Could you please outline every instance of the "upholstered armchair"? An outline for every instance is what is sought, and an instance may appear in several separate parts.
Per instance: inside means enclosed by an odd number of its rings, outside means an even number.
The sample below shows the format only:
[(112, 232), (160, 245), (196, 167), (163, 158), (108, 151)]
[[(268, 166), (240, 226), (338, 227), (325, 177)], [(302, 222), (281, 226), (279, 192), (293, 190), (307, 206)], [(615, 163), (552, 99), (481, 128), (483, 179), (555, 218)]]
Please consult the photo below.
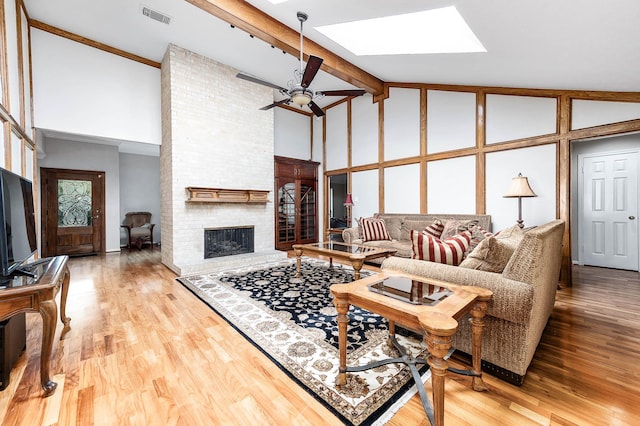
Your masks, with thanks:
[(127, 246), (130, 250), (134, 245), (140, 250), (144, 244), (149, 244), (153, 251), (153, 229), (155, 225), (151, 221), (152, 214), (149, 212), (131, 212), (126, 213), (124, 222), (121, 226), (126, 229), (127, 235)]

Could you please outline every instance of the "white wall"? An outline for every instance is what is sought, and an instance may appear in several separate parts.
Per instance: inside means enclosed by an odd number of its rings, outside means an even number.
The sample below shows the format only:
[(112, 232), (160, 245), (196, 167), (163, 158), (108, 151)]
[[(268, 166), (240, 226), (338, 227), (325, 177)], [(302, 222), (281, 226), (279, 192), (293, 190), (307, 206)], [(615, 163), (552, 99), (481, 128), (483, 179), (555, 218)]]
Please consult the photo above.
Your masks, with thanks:
[(347, 110), (347, 103), (342, 103), (326, 112), (325, 118), (326, 122), (326, 161), (327, 170), (333, 170), (347, 167), (348, 141)]
[(379, 107), (377, 103), (373, 103), (371, 95), (366, 95), (352, 100), (352, 165), (354, 166), (374, 163), (378, 163), (379, 123), (378, 111)]
[(377, 169), (352, 173), (352, 196), (354, 204), (352, 208), (352, 214), (353, 224), (356, 224), (355, 220), (364, 217), (370, 217), (375, 213), (380, 211), (378, 200), (378, 186), (379, 178)]
[[(306, 160), (311, 159), (311, 117), (287, 110), (287, 109), (276, 107), (272, 109), (274, 116), (274, 151), (275, 155)], [(268, 114), (272, 111), (257, 111), (256, 114)]]
[(547, 134), (556, 133), (556, 112), (557, 102), (556, 98), (550, 98), (504, 95), (486, 95), (486, 140), (488, 144)]
[(155, 68), (32, 28), (31, 32), (33, 71), (34, 120), (35, 127), (77, 134), (156, 144), (161, 144), (160, 99), (160, 70)]
[(578, 129), (610, 123), (625, 121), (640, 118), (640, 104), (625, 102), (611, 102), (580, 100), (575, 100), (572, 104), (572, 129)]
[(387, 213), (411, 213), (420, 214), (420, 164), (410, 164), (410, 165), (390, 167), (384, 168), (384, 211)]
[(384, 102), (384, 160), (389, 160), (407, 157), (416, 156), (420, 154), (420, 90), (414, 89), (392, 88), (389, 90), (390, 96)]
[(46, 157), (39, 159), (39, 167), (97, 171), (105, 171), (105, 220), (106, 248), (107, 252), (120, 250), (120, 225), (122, 221), (120, 217), (120, 177), (118, 148), (114, 146), (97, 144), (75, 141), (71, 141), (49, 138), (46, 143)]
[(476, 97), (475, 93), (428, 90), (427, 95), (427, 148), (428, 153), (434, 153), (476, 146)]
[(460, 157), (428, 162), (427, 167), (427, 211), (432, 214), (457, 214), (476, 214), (476, 197), (475, 188), (476, 172), (475, 156)]
[(324, 234), (323, 230), (325, 229), (324, 215), (325, 207), (325, 198), (324, 175), (325, 165), (323, 162), (323, 154), (324, 150), (323, 141), (323, 118), (315, 117), (312, 122), (313, 147), (312, 160), (321, 163), (318, 169), (318, 186), (317, 190), (318, 200), (318, 228), (320, 240), (324, 240)]

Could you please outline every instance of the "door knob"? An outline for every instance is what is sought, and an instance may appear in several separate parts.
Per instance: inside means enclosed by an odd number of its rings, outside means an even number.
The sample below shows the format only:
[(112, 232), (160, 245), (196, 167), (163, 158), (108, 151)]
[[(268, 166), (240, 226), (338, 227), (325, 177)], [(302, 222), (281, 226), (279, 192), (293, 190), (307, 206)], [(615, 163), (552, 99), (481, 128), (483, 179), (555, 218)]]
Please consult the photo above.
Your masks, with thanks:
[(630, 221), (631, 220), (634, 220), (635, 218), (635, 216), (629, 216)]

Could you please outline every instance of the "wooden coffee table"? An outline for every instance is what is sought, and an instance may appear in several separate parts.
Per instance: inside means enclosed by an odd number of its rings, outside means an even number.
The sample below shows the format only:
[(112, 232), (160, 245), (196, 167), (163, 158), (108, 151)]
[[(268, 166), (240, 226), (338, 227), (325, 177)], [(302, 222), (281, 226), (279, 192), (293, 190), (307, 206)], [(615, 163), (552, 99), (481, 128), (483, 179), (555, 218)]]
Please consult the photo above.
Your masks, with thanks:
[(354, 280), (360, 279), (360, 272), (365, 262), (376, 258), (393, 256), (398, 250), (393, 249), (379, 248), (362, 245), (341, 243), (343, 242), (326, 241), (318, 243), (295, 245), (292, 246), (297, 258), (297, 272), (296, 277), (301, 277), (301, 256), (305, 253), (313, 253), (330, 257), (330, 266), (333, 267), (333, 258), (350, 262), (355, 272)]
[[(477, 391), (487, 390), (482, 380), (481, 363), (481, 353), (482, 333), (487, 306), (492, 297), (492, 291), (483, 288), (459, 285), (412, 275), (383, 271), (385, 272), (346, 284), (334, 284), (330, 288), (338, 314), (337, 318), (339, 333), (339, 372), (335, 382), (337, 387), (346, 385), (347, 373), (361, 371), (391, 363), (403, 363), (408, 365), (414, 379), (427, 416), (432, 424), (439, 426), (444, 425), (444, 378), (447, 371), (472, 376), (472, 388)], [(387, 318), (389, 322), (389, 337), (388, 344), (399, 350), (401, 357), (375, 362), (364, 366), (346, 367), (346, 358), (348, 313), (350, 305), (354, 305)], [(472, 337), (472, 370), (449, 369), (446, 357), (451, 348), (451, 340), (458, 327), (458, 320), (467, 313), (471, 313)], [(424, 335), (429, 354), (426, 359), (412, 357), (395, 339), (395, 323)], [(416, 364), (429, 364), (432, 373), (433, 409), (430, 404)]]

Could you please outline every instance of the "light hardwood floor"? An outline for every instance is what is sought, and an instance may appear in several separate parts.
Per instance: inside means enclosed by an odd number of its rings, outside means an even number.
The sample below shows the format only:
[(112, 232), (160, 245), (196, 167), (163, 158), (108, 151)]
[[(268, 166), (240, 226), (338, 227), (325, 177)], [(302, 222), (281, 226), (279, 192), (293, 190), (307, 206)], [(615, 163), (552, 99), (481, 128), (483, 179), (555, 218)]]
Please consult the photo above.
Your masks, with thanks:
[[(41, 321), (38, 314), (28, 314), (27, 349), (14, 368), (8, 388), (0, 393), (0, 417), (3, 425), (334, 425), (341, 423), (205, 305), (174, 280), (175, 275), (161, 264), (159, 250), (127, 251), (118, 254), (70, 259), (71, 281), (66, 314), (71, 317), (71, 330), (61, 339), (62, 323), (58, 324), (51, 371), (59, 385), (55, 395), (44, 399), (39, 384), (39, 362)], [(453, 375), (447, 377), (445, 425), (639, 425), (640, 421), (640, 274), (589, 267), (574, 267), (574, 287), (560, 290), (554, 311), (522, 387), (517, 387), (485, 374), (489, 392), (478, 393), (471, 390), (470, 379)], [(392, 418), (390, 426), (428, 425), (417, 395)]]

